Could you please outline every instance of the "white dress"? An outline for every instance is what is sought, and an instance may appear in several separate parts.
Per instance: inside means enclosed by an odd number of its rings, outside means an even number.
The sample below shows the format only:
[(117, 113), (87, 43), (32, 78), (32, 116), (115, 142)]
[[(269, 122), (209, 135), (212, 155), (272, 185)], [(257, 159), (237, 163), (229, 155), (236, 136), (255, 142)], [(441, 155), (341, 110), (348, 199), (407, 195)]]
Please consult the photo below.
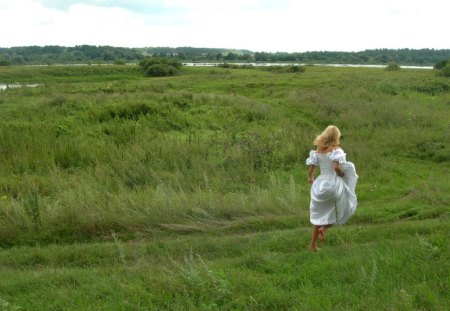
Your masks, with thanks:
[[(357, 205), (357, 197), (355, 191), (358, 176), (354, 164), (346, 161), (346, 155), (342, 149), (338, 148), (328, 153), (318, 153), (312, 150), (309, 157), (306, 161), (306, 165), (312, 165), (319, 166), (320, 170), (320, 175), (316, 178), (311, 187), (310, 220), (313, 225), (344, 224), (355, 212)], [(339, 162), (342, 170), (346, 175), (342, 178), (337, 175), (333, 168), (333, 161)]]

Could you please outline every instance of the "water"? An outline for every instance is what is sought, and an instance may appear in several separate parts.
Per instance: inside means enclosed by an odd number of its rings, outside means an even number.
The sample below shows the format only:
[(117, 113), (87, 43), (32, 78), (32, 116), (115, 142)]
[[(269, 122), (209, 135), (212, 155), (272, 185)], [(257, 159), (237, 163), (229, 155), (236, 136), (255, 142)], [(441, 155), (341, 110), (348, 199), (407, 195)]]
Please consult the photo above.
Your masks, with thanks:
[(38, 84), (16, 84), (18, 83), (10, 84), (4, 84), (0, 83), (0, 91), (3, 90), (5, 90), (11, 88), (29, 87), (36, 87), (40, 85)]
[[(358, 68), (356, 67), (365, 68), (386, 68), (387, 65), (379, 65), (357, 64), (312, 64), (313, 66), (341, 67), (353, 67)], [(266, 66), (290, 66), (294, 65), (300, 66), (311, 65), (311, 64), (297, 63), (228, 63), (231, 65), (250, 65), (263, 67)], [(183, 63), (184, 66), (190, 67), (194, 66), (203, 67), (212, 67), (217, 66), (224, 63), (208, 63)], [(403, 69), (425, 69), (429, 70), (434, 68), (431, 66), (399, 66)]]

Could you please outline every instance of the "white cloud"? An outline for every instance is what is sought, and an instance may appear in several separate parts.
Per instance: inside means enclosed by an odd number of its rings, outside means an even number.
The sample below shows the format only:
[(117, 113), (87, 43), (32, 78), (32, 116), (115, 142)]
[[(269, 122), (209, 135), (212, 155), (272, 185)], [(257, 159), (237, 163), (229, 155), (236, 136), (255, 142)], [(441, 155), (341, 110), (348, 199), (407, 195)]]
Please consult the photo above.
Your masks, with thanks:
[(187, 10), (212, 10), (210, 9), (219, 10), (231, 10), (254, 9), (265, 9), (284, 6), (289, 2), (286, 0), (270, 1), (272, 0), (233, 0), (223, 1), (201, 0), (164, 0), (164, 5), (168, 7)]
[(446, 17), (450, 4), (447, 0), (429, 0), (425, 2), (418, 0), (382, 0), (374, 1), (350, 0), (317, 0), (313, 1), (293, 0), (232, 0), (226, 1), (186, 0), (112, 0), (68, 0), (64, 1), (44, 0), (0, 0), (0, 29), (7, 29), (0, 38), (0, 47), (27, 45), (65, 45), (70, 46), (84, 44), (138, 47), (151, 46), (179, 46), (241, 48), (260, 51), (353, 50), (361, 50), (375, 48), (450, 48), (449, 43), (445, 41), (448, 30)]

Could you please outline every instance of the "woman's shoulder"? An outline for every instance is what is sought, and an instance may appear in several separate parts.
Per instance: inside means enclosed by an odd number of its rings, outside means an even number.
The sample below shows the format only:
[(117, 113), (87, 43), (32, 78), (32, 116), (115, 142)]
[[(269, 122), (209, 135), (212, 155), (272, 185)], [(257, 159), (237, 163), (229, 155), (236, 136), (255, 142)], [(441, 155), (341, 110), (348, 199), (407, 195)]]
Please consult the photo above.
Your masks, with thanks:
[(340, 163), (342, 163), (346, 161), (346, 154), (343, 150), (343, 149), (339, 147), (334, 149), (330, 152), (328, 154), (331, 160), (336, 161), (337, 161)]
[(338, 146), (336, 147), (331, 149), (330, 153), (339, 153), (343, 152), (342, 153), (344, 152), (342, 148)]
[(306, 164), (309, 165), (318, 165), (318, 162), (317, 155), (316, 151), (312, 150), (311, 150), (309, 154), (309, 156), (306, 161)]
[(343, 152), (342, 148), (338, 146), (329, 146), (326, 148), (317, 148), (315, 152), (319, 154), (328, 154), (338, 152)]

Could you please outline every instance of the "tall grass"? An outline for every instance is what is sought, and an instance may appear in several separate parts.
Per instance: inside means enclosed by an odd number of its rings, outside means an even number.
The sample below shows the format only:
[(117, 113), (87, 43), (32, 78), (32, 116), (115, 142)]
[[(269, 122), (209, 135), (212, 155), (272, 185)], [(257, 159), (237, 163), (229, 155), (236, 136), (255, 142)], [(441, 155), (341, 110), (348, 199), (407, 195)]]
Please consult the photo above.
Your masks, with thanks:
[[(180, 76), (168, 78), (145, 78), (131, 67), (118, 66), (79, 67), (25, 67), (0, 68), (0, 82), (39, 83), (39, 87), (8, 89), (0, 93), (0, 310), (442, 310), (448, 305), (448, 267), (449, 145), (449, 80), (430, 71), (410, 70), (391, 72), (379, 69), (309, 67), (301, 74), (264, 71), (256, 69), (184, 68)], [(309, 188), (304, 161), (315, 137), (328, 124), (338, 125), (343, 133), (342, 144), (349, 160), (355, 163), (360, 177), (357, 189), (359, 208), (347, 226), (334, 228), (327, 233), (327, 241), (319, 253), (311, 254), (306, 249), (310, 235), (309, 212)]]
[[(112, 230), (131, 232), (188, 225), (192, 230), (222, 225), (231, 220), (258, 215), (307, 215), (309, 189), (304, 180), (304, 159), (312, 147), (311, 140), (328, 124), (337, 124), (344, 134), (342, 142), (350, 160), (356, 163), (361, 177), (360, 196), (363, 205), (384, 197), (394, 200), (398, 213), (408, 213), (414, 200), (404, 198), (406, 193), (422, 188), (423, 182), (433, 175), (439, 190), (428, 200), (426, 194), (416, 195), (420, 202), (410, 216), (439, 214), (444, 212), (449, 185), (441, 173), (449, 159), (448, 115), (448, 93), (444, 86), (439, 93), (425, 91), (429, 85), (448, 85), (448, 81), (429, 72), (417, 71), (387, 72), (375, 69), (348, 69), (310, 68), (303, 74), (283, 73), (274, 74), (267, 71), (214, 69), (186, 68), (181, 76), (157, 79), (145, 78), (129, 67), (112, 66), (108, 67), (46, 68), (15, 67), (2, 69), (0, 76), (12, 75), (18, 82), (42, 79), (47, 82), (36, 88), (9, 89), (0, 93), (2, 114), (0, 130), (1, 158), (0, 192), (3, 198), (0, 218), (1, 230), (0, 241), (7, 244), (39, 240), (43, 241), (89, 239), (108, 234)], [(109, 76), (121, 74), (121, 80), (109, 81)], [(403, 170), (393, 175), (400, 162)], [(270, 96), (264, 96), (268, 86), (272, 89)], [(423, 88), (419, 83), (418, 76), (422, 76)], [(93, 73), (100, 79), (93, 83)], [(431, 208), (433, 213), (421, 212)]]

